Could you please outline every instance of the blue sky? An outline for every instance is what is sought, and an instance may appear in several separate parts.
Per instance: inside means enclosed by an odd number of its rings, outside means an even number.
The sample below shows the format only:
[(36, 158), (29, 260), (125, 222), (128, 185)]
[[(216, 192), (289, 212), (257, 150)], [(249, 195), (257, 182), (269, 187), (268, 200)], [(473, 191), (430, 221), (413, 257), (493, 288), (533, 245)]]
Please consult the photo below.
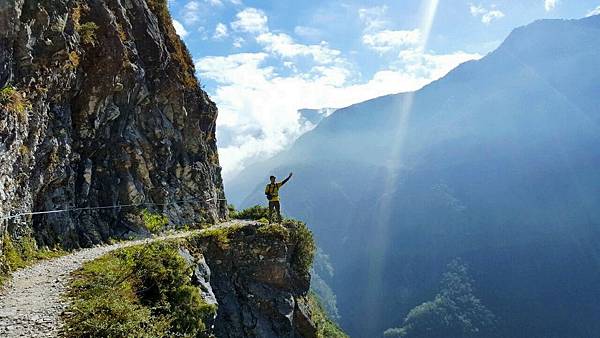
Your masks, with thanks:
[(226, 182), (250, 163), (276, 154), (313, 126), (301, 118), (297, 110), (303, 108), (342, 107), (384, 94), (415, 90), (440, 77), (462, 62), (479, 58), (496, 48), (512, 29), (541, 18), (579, 18), (600, 12), (600, 0), (546, 0), (474, 1), (452, 0), (356, 1), (310, 1), (186, 0), (169, 0), (171, 13), (177, 30), (192, 54), (201, 83), (219, 107), (217, 135), (221, 161)]

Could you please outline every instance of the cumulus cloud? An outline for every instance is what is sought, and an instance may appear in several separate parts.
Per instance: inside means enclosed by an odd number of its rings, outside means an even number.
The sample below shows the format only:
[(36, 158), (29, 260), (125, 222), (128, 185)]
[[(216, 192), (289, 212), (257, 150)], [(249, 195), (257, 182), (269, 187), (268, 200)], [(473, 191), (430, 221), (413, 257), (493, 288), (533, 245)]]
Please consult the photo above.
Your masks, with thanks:
[[(415, 90), (444, 75), (458, 64), (471, 59), (478, 59), (480, 55), (461, 52), (440, 55), (422, 50), (419, 29), (400, 31), (386, 29), (385, 7), (376, 7), (358, 11), (364, 26), (363, 44), (380, 52), (395, 50), (398, 54), (396, 60), (366, 79), (344, 57), (341, 51), (331, 47), (325, 42), (314, 44), (301, 44), (288, 34), (270, 31), (266, 14), (258, 9), (247, 8), (239, 12), (230, 26), (233, 31), (249, 33), (261, 48), (260, 52), (234, 54), (225, 56), (208, 56), (196, 60), (196, 67), (201, 78), (216, 83), (215, 89), (211, 91), (211, 97), (219, 105), (218, 135), (220, 156), (224, 179), (229, 180), (249, 163), (274, 155), (289, 145), (300, 135), (314, 127), (299, 115), (298, 109), (308, 107), (342, 107), (386, 94)], [(245, 41), (239, 36), (234, 39), (234, 46), (240, 47)]]
[(382, 6), (378, 6), (367, 8), (362, 8), (358, 10), (358, 14), (360, 19), (365, 26), (365, 31), (373, 31), (382, 29), (388, 25), (388, 21), (385, 17), (388, 7), (384, 5)]
[(491, 10), (489, 11), (483, 15), (481, 19), (482, 23), (488, 24), (492, 22), (494, 20), (499, 19), (505, 16), (505, 14), (499, 10)]
[(302, 26), (296, 26), (294, 29), (294, 33), (299, 36), (307, 38), (316, 38), (320, 36), (321, 35), (321, 31), (317, 29), (312, 27)]
[(419, 29), (412, 30), (384, 30), (373, 33), (368, 33), (362, 36), (362, 42), (368, 47), (375, 50), (380, 53), (383, 53), (391, 51), (400, 47), (404, 47), (418, 44), (421, 37)]
[(556, 7), (558, 0), (545, 0), (544, 3), (544, 7), (546, 11), (550, 11), (554, 9)]
[(223, 6), (223, 2), (220, 0), (205, 0), (212, 6)]
[(240, 48), (242, 47), (244, 42), (245, 42), (245, 39), (241, 37), (237, 37), (234, 39), (233, 46), (236, 48)]
[(212, 97), (220, 108), (218, 128), (218, 135), (227, 139), (226, 145), (221, 142), (219, 149), (224, 178), (229, 180), (247, 164), (260, 158), (272, 156), (286, 147), (300, 135), (312, 127), (304, 123), (297, 110), (304, 107), (341, 107), (386, 94), (415, 90), (444, 75), (457, 65), (465, 61), (479, 58), (480, 55), (461, 52), (444, 55), (437, 55), (410, 50), (400, 54), (397, 63), (388, 68), (375, 73), (373, 77), (366, 81), (358, 81), (352, 69), (339, 64), (319, 65), (311, 68), (309, 72), (301, 72), (284, 75), (279, 74), (273, 66), (267, 65), (270, 53), (244, 53), (215, 57), (206, 57), (196, 60), (196, 66), (202, 78), (214, 80), (219, 84)]
[(224, 38), (228, 36), (228, 30), (227, 26), (222, 23), (218, 23), (215, 28), (215, 30), (213, 36), (214, 39), (220, 39)]
[(193, 0), (188, 2), (184, 5), (182, 18), (185, 24), (190, 25), (197, 23), (200, 19), (201, 5), (198, 1)]
[(292, 58), (300, 56), (311, 56), (315, 62), (321, 64), (326, 64), (334, 62), (338, 57), (341, 54), (339, 50), (332, 49), (324, 42), (317, 45), (308, 45), (296, 43), (289, 35), (282, 33), (274, 33), (268, 32), (259, 35), (256, 40), (259, 44), (263, 45), (266, 51), (280, 56), (284, 58)]
[(264, 12), (258, 9), (249, 7), (237, 13), (236, 16), (237, 19), (231, 23), (232, 29), (239, 32), (256, 33), (261, 33), (267, 31), (267, 23), (268, 19)]
[(600, 15), (600, 6), (599, 6), (594, 9), (590, 10), (586, 15), (586, 17), (592, 16), (595, 15)]
[(486, 8), (481, 5), (476, 5), (472, 4), (468, 7), (472, 16), (480, 18), (482, 23), (489, 24), (493, 21), (501, 18), (505, 16), (503, 12), (499, 10), (493, 4), (490, 8)]
[(184, 38), (187, 34), (188, 36), (188, 32), (185, 28), (179, 21), (175, 20), (173, 20), (173, 25), (175, 29), (177, 34), (182, 38)]

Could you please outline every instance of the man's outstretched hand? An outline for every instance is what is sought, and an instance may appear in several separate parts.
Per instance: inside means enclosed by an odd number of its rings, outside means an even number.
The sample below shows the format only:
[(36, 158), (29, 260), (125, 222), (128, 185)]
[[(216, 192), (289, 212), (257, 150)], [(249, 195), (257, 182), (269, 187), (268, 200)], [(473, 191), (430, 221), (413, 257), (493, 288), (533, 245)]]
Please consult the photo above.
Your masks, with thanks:
[(292, 173), (290, 172), (289, 176), (281, 182), (282, 185), (286, 183), (292, 176)]

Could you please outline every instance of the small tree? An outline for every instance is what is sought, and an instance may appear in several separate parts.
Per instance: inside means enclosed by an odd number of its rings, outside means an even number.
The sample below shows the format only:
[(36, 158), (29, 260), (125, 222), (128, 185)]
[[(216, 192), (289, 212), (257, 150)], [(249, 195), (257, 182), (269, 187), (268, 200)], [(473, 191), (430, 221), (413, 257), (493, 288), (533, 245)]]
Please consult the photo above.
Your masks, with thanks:
[(426, 302), (412, 309), (405, 319), (402, 327), (389, 329), (384, 332), (385, 336), (410, 337), (487, 337), (491, 336), (495, 325), (495, 317), (491, 311), (487, 309), (473, 293), (472, 280), (469, 276), (467, 266), (458, 259), (454, 259), (448, 266), (448, 270), (443, 276), (441, 289), (433, 301)]

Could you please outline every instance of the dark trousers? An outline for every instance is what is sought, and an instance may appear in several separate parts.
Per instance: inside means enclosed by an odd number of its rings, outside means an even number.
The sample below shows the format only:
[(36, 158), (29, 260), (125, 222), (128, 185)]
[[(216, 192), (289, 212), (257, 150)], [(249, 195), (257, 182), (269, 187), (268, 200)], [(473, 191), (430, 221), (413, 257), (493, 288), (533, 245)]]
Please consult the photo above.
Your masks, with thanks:
[(281, 221), (282, 219), (280, 211), (280, 202), (278, 201), (269, 201), (269, 220), (272, 221), (273, 221), (272, 215), (273, 209), (275, 209), (277, 214), (278, 220)]

